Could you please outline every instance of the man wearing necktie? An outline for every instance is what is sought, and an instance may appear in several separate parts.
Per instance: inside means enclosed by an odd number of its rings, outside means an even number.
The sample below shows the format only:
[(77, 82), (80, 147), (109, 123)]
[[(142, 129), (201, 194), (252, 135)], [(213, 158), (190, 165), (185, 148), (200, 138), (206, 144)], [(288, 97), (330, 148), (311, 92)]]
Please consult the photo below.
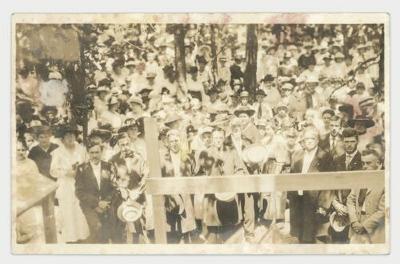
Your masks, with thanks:
[[(384, 187), (373, 187), (375, 188), (361, 189), (353, 189), (347, 199), (348, 212), (351, 225), (349, 235), (350, 243), (360, 243), (361, 240), (364, 243), (385, 243), (385, 194)], [(364, 150), (361, 157), (364, 170), (378, 170), (382, 169), (382, 161), (380, 156), (375, 150)]]
[(113, 164), (101, 160), (102, 152), (103, 148), (100, 144), (89, 142), (87, 146), (87, 152), (90, 160), (78, 166), (75, 185), (76, 195), (80, 202), (80, 205), (85, 216), (89, 227), (90, 233), (87, 243), (108, 243), (111, 236), (111, 228), (109, 219), (110, 207), (110, 203), (115, 189), (112, 183), (112, 176), (114, 172)]
[(338, 157), (340, 152), (339, 150), (339, 146), (341, 143), (340, 135), (341, 125), (341, 121), (339, 117), (337, 116), (333, 116), (330, 121), (330, 131), (329, 133), (325, 135), (319, 143), (319, 145), (322, 149), (331, 154), (333, 158), (334, 158)]
[[(288, 193), (290, 216), (290, 235), (298, 239), (300, 243), (325, 243), (329, 242), (328, 232), (329, 222), (327, 214), (331, 205), (333, 198), (333, 191), (328, 190), (324, 191), (315, 190), (309, 191), (297, 190), (299, 191), (289, 191)], [(318, 145), (319, 136), (318, 131), (315, 127), (308, 127), (303, 131), (301, 143), (304, 150), (300, 152), (293, 161), (291, 169), (291, 173), (301, 173), (305, 174), (315, 172), (322, 172), (331, 171), (333, 161), (331, 155), (327, 152), (321, 149)]]
[[(357, 150), (358, 142), (358, 137), (357, 133), (354, 129), (350, 128), (345, 128), (342, 133), (342, 139), (344, 147), (345, 153), (336, 158), (334, 162), (335, 171), (349, 171), (362, 170), (361, 153)], [(336, 190), (335, 193), (335, 197), (332, 204), (334, 211), (338, 216), (348, 220), (348, 212), (346, 204), (347, 198), (351, 190)], [(329, 230), (333, 243), (348, 243), (348, 237), (349, 225), (341, 232), (337, 232), (332, 228)]]

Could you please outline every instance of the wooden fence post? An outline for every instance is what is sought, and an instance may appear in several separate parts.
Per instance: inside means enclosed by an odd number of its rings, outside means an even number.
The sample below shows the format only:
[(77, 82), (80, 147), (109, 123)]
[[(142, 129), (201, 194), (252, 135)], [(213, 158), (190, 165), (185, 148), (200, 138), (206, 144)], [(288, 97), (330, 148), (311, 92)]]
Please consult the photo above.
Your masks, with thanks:
[[(161, 168), (159, 151), (158, 132), (158, 127), (156, 122), (154, 118), (145, 117), (144, 120), (144, 126), (145, 138), (147, 157), (149, 169), (149, 177), (154, 178), (161, 178)], [(166, 218), (164, 202), (164, 195), (152, 195), (154, 226), (155, 240), (157, 244), (166, 244), (167, 242), (165, 224), (166, 226)]]
[(45, 239), (46, 243), (57, 243), (57, 233), (55, 217), (54, 208), (54, 201), (55, 191), (53, 191), (53, 192), (47, 195), (42, 201), (42, 209), (43, 219), (44, 229)]

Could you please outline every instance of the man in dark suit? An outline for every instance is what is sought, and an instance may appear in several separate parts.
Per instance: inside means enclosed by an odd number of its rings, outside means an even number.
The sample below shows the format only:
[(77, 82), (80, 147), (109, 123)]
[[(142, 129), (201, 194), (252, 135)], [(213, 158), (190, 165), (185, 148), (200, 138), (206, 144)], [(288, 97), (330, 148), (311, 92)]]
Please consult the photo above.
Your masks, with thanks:
[(336, 116), (332, 116), (329, 126), (330, 128), (330, 132), (322, 137), (322, 138), (319, 143), (319, 147), (325, 151), (329, 153), (335, 158), (340, 155), (340, 148), (341, 140), (340, 136), (341, 122), (340, 117)]
[[(344, 146), (345, 153), (335, 159), (334, 162), (335, 171), (351, 171), (362, 170), (361, 153), (357, 149), (358, 141), (358, 137), (357, 133), (354, 129), (350, 128), (345, 128), (342, 133), (342, 138)], [(346, 204), (348, 195), (349, 195), (351, 190), (341, 190), (335, 191), (335, 197), (332, 203), (333, 208), (336, 213), (339, 217), (344, 217), (348, 219), (348, 212)], [(337, 232), (333, 229), (330, 229), (330, 233), (332, 238), (332, 242), (337, 243), (348, 243), (348, 237), (349, 227), (347, 227), (341, 232)]]
[[(332, 191), (307, 191), (299, 190), (288, 192), (288, 196), (290, 208), (290, 234), (298, 239), (300, 243), (304, 243), (327, 242), (329, 222), (327, 216), (327, 212), (331, 204), (333, 197)], [(324, 172), (332, 170), (332, 158), (330, 154), (318, 147), (318, 131), (313, 127), (308, 127), (303, 131), (302, 140), (303, 151), (297, 155), (292, 165), (291, 172), (296, 173), (301, 173)]]
[(80, 202), (80, 205), (88, 223), (90, 232), (88, 243), (107, 243), (111, 235), (110, 233), (111, 229), (110, 223), (108, 220), (110, 203), (114, 190), (111, 179), (115, 171), (110, 163), (101, 160), (102, 150), (102, 146), (98, 144), (90, 142), (87, 146), (87, 150), (89, 157), (89, 162), (86, 162), (79, 166), (78, 166), (75, 185), (76, 191), (76, 195)]

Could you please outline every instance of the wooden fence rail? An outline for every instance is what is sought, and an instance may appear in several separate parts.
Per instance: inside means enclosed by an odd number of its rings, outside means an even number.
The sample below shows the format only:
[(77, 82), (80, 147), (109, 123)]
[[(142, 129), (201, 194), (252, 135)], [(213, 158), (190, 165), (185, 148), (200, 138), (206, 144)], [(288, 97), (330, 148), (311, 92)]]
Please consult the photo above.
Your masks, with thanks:
[(161, 244), (167, 244), (165, 226), (165, 221), (166, 217), (165, 212), (163, 195), (178, 194), (193, 194), (198, 193), (202, 194), (224, 192), (242, 193), (284, 191), (307, 190), (334, 190), (383, 186), (385, 182), (385, 176), (384, 171), (364, 171), (324, 172), (301, 174), (267, 174), (253, 175), (209, 176), (166, 178), (161, 178), (161, 172), (157, 130), (157, 125), (155, 120), (151, 118), (145, 118), (144, 123), (145, 132), (145, 137), (150, 173), (149, 177), (146, 181), (146, 193), (153, 196), (153, 209), (156, 243)]

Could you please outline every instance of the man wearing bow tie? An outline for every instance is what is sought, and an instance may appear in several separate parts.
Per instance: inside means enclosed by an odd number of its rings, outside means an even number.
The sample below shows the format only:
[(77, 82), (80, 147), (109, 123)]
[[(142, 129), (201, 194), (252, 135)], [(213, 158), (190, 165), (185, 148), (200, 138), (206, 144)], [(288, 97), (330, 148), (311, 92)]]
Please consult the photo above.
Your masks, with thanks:
[[(357, 148), (358, 144), (358, 137), (357, 133), (354, 129), (350, 128), (345, 128), (342, 133), (342, 137), (345, 153), (338, 157), (334, 161), (335, 171), (351, 171), (362, 170), (362, 166), (361, 155)], [(348, 218), (348, 210), (346, 204), (348, 195), (349, 195), (351, 190), (339, 190), (335, 192), (335, 198), (332, 203), (333, 208), (338, 215)], [(348, 242), (348, 234), (349, 228), (347, 227), (341, 232), (336, 232), (332, 229), (330, 229), (330, 233), (332, 237), (332, 242), (337, 243), (344, 243)]]

